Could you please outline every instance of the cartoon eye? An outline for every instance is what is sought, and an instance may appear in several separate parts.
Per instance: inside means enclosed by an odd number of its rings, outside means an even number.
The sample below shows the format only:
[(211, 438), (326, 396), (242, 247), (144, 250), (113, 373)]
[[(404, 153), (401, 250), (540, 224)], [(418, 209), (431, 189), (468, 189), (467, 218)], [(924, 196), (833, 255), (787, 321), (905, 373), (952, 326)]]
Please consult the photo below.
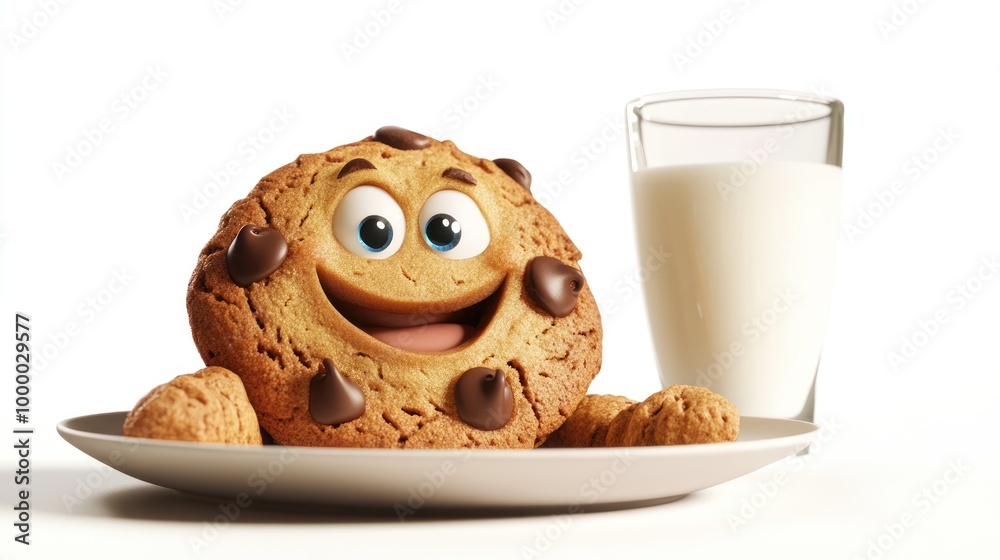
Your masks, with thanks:
[(360, 256), (373, 259), (384, 259), (395, 253), (403, 242), (405, 231), (405, 222), (402, 210), (393, 198), (385, 191), (377, 187), (369, 185), (361, 185), (348, 192), (341, 201), (334, 213), (333, 222), (334, 235), (341, 244), (351, 252)]
[(458, 260), (473, 257), (483, 252), (489, 244), (490, 238), (488, 226), (477, 204), (466, 194), (453, 190), (443, 190), (435, 193), (426, 201), (420, 213), (419, 222), (424, 239), (428, 246), (445, 258)]

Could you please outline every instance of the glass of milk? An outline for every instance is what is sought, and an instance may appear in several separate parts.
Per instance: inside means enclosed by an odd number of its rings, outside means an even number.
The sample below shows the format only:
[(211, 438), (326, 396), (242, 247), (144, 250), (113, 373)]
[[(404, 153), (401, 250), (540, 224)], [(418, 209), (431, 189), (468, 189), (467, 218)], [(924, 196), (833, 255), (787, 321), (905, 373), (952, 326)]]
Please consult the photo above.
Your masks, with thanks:
[(644, 292), (662, 383), (704, 386), (730, 399), (743, 415), (812, 420), (815, 380), (826, 331), (834, 279), (842, 179), (843, 106), (838, 100), (805, 93), (767, 90), (706, 90), (647, 95), (627, 104), (627, 116), (632, 185), (639, 255), (658, 250), (670, 254), (663, 264), (647, 271)]

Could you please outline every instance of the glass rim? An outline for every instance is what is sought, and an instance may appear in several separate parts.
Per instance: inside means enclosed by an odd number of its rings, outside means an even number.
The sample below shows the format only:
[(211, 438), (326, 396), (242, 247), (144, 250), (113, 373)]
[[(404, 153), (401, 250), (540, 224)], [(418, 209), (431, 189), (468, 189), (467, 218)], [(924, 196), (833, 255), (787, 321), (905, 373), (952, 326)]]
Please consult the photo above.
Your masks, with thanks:
[[(663, 125), (683, 127), (718, 128), (770, 127), (800, 124), (831, 118), (838, 111), (842, 112), (842, 102), (835, 98), (812, 93), (791, 90), (740, 88), (728, 88), (726, 89), (706, 89), (673, 91), (643, 95), (628, 102), (626, 110), (630, 117), (643, 121)], [(726, 99), (757, 99), (783, 102), (812, 104), (825, 106), (829, 110), (821, 115), (810, 115), (806, 117), (762, 122), (743, 123), (733, 122), (699, 122), (681, 121), (659, 117), (655, 118), (642, 113), (643, 109), (649, 106), (675, 102)]]

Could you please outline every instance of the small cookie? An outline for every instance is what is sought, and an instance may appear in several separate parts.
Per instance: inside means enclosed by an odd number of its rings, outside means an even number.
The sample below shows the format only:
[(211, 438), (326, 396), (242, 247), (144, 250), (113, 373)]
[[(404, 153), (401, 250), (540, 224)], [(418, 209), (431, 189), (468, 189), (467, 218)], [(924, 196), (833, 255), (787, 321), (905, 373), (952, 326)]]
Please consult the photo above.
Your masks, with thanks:
[(224, 443), (246, 445), (262, 445), (261, 433), (256, 416), (239, 377), (227, 369), (219, 367), (207, 367), (193, 374), (182, 375), (165, 384), (158, 386), (140, 400), (126, 418), (122, 431), (125, 436), (184, 441)]
[(586, 395), (574, 412), (561, 427), (552, 434), (543, 446), (557, 448), (580, 447), (604, 447), (606, 435), (613, 419), (622, 411), (637, 403), (633, 400), (626, 397), (614, 395)]
[(707, 443), (734, 441), (739, 433), (739, 413), (731, 402), (705, 388), (681, 385), (674, 385), (652, 395), (641, 403), (635, 404), (620, 412), (610, 424), (605, 441), (605, 446), (639, 446)]

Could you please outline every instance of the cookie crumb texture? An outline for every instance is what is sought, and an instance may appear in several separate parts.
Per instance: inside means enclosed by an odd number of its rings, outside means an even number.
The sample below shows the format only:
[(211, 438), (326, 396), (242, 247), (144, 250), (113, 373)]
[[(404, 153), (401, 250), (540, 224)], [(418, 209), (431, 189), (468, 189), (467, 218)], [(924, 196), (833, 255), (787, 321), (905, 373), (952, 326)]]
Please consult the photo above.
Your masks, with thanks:
[[(203, 249), (189, 284), (187, 303), (193, 337), (206, 365), (228, 368), (240, 377), (262, 427), (281, 445), (405, 448), (532, 448), (541, 444), (576, 408), (601, 365), (601, 328), (598, 308), (588, 287), (583, 285), (573, 310), (559, 318), (543, 309), (525, 287), (525, 272), (532, 259), (546, 255), (578, 270), (581, 254), (552, 215), (536, 202), (529, 190), (490, 160), (466, 155), (448, 141), (405, 142), (393, 136), (396, 146), (370, 138), (323, 153), (306, 155), (264, 177), (245, 199), (237, 201), (222, 218), (217, 232)], [(405, 351), (366, 333), (352, 316), (358, 308), (411, 316), (473, 311), (484, 313), (469, 339), (443, 352)], [(428, 246), (420, 219), (429, 196), (443, 190), (458, 191), (475, 201), (489, 229), (489, 244), (479, 255), (451, 260)], [(346, 192), (367, 184), (387, 192), (406, 220), (395, 224), (387, 252), (368, 259), (345, 247), (335, 235), (334, 215)], [(500, 428), (484, 431), (461, 421), (454, 392), (461, 374), (474, 368), (497, 370), (503, 375), (513, 397), (513, 414)], [(227, 252), (242, 227), (249, 225), (274, 229), (288, 242), (279, 267), (267, 276), (242, 288), (227, 271)], [(365, 412), (359, 417), (333, 426), (317, 422), (310, 413), (310, 381), (322, 372), (325, 358), (364, 392)], [(391, 213), (371, 211), (380, 218), (391, 219)], [(183, 418), (184, 407), (172, 413)]]
[(652, 395), (641, 403), (634, 404), (618, 413), (610, 423), (604, 443), (607, 447), (691, 444), (735, 441), (739, 433), (739, 415), (735, 406), (729, 401), (705, 388), (681, 385), (674, 385)]
[(606, 434), (611, 423), (620, 412), (636, 404), (636, 401), (623, 396), (611, 395), (586, 395), (574, 412), (564, 424), (552, 434), (545, 443), (543, 447), (605, 447)]
[(261, 434), (256, 416), (239, 377), (230, 371), (220, 367), (207, 367), (193, 374), (179, 376), (169, 382), (157, 387), (140, 400), (126, 418), (123, 428), (123, 436), (199, 442), (210, 442), (243, 445), (262, 445)]

